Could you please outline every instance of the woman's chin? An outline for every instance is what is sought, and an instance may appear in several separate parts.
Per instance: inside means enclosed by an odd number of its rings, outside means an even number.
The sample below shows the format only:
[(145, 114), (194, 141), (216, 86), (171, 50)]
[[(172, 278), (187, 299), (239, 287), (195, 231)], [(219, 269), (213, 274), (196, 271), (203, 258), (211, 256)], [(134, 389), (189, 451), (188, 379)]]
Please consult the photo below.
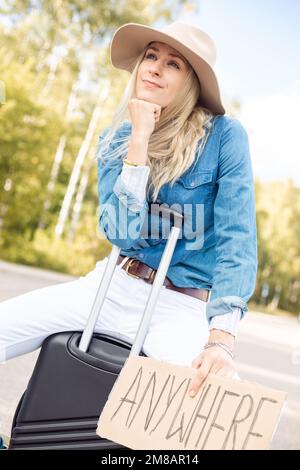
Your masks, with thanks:
[(138, 99), (150, 102), (156, 104), (161, 104), (156, 100), (155, 99), (154, 94), (152, 94), (146, 91), (141, 91), (143, 92), (138, 93), (136, 97)]

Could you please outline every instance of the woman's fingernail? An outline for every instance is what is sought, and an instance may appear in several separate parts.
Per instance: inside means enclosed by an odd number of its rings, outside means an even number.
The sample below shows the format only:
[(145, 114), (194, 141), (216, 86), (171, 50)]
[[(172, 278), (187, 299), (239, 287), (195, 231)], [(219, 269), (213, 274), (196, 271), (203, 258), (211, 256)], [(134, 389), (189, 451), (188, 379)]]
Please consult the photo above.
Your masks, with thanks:
[(195, 391), (193, 390), (190, 391), (190, 395), (192, 398), (195, 394)]

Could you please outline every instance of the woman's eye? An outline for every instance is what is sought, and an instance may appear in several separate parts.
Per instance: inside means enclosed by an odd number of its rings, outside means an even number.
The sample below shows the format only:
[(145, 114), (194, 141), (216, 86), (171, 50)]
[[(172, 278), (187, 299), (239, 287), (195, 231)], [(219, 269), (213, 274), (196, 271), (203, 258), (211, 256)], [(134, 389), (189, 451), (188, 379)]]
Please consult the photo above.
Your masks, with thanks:
[[(146, 58), (149, 58), (151, 56), (156, 57), (155, 54), (151, 53), (150, 53), (146, 55)], [(178, 69), (180, 69), (179, 65), (175, 62), (173, 61), (169, 62), (172, 64), (175, 64)]]

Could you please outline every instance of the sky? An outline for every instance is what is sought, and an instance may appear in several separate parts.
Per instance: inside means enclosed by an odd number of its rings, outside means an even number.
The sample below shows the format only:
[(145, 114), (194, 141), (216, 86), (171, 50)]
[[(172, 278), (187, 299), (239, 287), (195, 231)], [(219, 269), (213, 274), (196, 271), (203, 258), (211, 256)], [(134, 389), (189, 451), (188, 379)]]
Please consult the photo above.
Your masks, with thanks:
[(198, 0), (198, 13), (192, 11), (182, 13), (176, 19), (195, 25), (207, 32), (215, 42), (217, 50), (217, 59), (214, 69), (218, 79), (222, 100), (238, 99), (241, 103), (241, 112), (237, 117), (245, 127), (248, 134), (254, 175), (264, 181), (290, 179), (300, 188), (300, 152), (299, 148), (300, 120), (300, 0)]

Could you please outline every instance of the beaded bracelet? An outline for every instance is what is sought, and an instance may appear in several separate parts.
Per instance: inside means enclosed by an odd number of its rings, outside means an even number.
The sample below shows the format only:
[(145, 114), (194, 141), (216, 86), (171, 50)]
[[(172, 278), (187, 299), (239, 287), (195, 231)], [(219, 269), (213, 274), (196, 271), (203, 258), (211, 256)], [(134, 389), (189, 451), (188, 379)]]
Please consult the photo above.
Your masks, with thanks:
[(204, 349), (206, 349), (210, 347), (217, 346), (221, 347), (224, 350), (230, 355), (233, 360), (235, 356), (233, 353), (227, 345), (221, 342), (209, 342), (205, 344)]

